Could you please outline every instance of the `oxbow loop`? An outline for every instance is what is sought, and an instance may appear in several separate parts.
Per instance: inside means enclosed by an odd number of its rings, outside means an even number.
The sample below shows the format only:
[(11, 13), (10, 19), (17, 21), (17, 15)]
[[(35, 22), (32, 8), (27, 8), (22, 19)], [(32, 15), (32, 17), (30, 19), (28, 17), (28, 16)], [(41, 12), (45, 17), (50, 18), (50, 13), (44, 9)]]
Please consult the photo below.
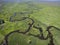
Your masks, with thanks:
[(27, 34), (27, 35), (36, 37), (40, 39), (41, 40), (47, 40), (49, 37), (50, 41), (48, 44), (49, 45), (55, 45), (53, 41), (54, 39), (53, 40), (53, 35), (50, 30), (52, 28), (54, 28), (58, 30), (59, 32), (60, 30), (60, 29), (54, 26), (48, 26), (46, 30), (48, 32), (47, 37), (44, 37), (43, 31), (42, 27), (34, 26), (33, 23), (34, 25), (34, 20), (31, 18), (27, 17), (23, 17), (25, 21), (25, 19), (29, 19), (33, 22), (31, 23), (29, 23), (29, 25), (28, 30), (27, 28), (25, 32), (20, 32), (20, 30), (16, 30), (11, 32), (5, 36), (4, 43), (3, 41), (0, 45), (8, 45), (8, 39), (10, 35), (17, 32), (17, 33), (26, 35), (26, 33), (28, 33), (30, 31), (31, 27), (35, 28), (39, 30), (40, 34), (36, 35), (30, 34), (31, 33)]

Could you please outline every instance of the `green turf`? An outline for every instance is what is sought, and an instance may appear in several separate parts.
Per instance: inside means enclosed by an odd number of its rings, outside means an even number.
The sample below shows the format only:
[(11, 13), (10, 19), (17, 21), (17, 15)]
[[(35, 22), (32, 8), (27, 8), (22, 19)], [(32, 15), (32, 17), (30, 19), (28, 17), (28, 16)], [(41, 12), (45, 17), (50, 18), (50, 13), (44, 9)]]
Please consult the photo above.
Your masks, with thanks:
[[(46, 30), (47, 26), (52, 25), (52, 26), (56, 26), (56, 27), (60, 28), (60, 7), (51, 6), (47, 6), (38, 4), (34, 4), (24, 3), (9, 3), (4, 5), (2, 10), (0, 14), (0, 19), (2, 19), (6, 22), (4, 24), (0, 25), (0, 43), (4, 40), (4, 36), (11, 32), (15, 30), (25, 31), (28, 27), (28, 24), (32, 21), (28, 19), (21, 21), (11, 22), (9, 21), (11, 16), (12, 16), (12, 19), (15, 20), (21, 20), (23, 16), (24, 17), (30, 17), (31, 18), (36, 22), (33, 24), (37, 26), (39, 23), (40, 27), (44, 28), (43, 29), (43, 31), (45, 38), (47, 35), (47, 34)], [(21, 34), (17, 33), (13, 33), (15, 34), (10, 35), (8, 39), (9, 39), (8, 42), (9, 40), (8, 44), (11, 45), (48, 45), (49, 41), (49, 39), (45, 40), (41, 40), (35, 37)], [(55, 45), (60, 45), (60, 31), (58, 31), (55, 29), (50, 29), (53, 31), (51, 31), (54, 37), (54, 41)], [(36, 29), (32, 27), (31, 31), (29, 33), (37, 35), (38, 33), (39, 35), (39, 31)], [(14, 13), (17, 12), (16, 16), (14, 18)], [(18, 14), (22, 12), (23, 12), (23, 14)], [(28, 43), (31, 41), (31, 44)]]

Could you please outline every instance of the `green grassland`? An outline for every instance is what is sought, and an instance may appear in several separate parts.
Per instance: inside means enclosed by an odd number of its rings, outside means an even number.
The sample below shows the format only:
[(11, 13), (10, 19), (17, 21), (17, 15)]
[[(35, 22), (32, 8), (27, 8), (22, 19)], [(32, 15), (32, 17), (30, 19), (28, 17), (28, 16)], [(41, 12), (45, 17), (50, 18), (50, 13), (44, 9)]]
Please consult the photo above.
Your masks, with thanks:
[[(11, 32), (15, 30), (19, 30), (23, 32), (24, 31), (28, 28), (28, 23), (29, 23), (32, 21), (28, 19), (25, 20), (12, 22), (10, 21), (10, 17), (12, 17), (12, 20), (21, 20), (23, 16), (24, 17), (28, 17), (31, 18), (36, 22), (33, 24), (37, 26), (39, 23), (39, 26), (43, 28), (43, 32), (45, 37), (47, 36), (47, 31), (46, 30), (47, 26), (54, 26), (60, 28), (60, 7), (58, 6), (50, 6), (38, 4), (32, 3), (7, 3), (9, 4), (5, 4), (2, 8), (2, 9), (0, 13), (0, 19), (2, 19), (6, 22), (5, 23), (0, 25), (0, 44), (3, 40), (4, 42), (5, 35), (6, 35)], [(25, 35), (17, 33), (13, 33), (15, 34), (11, 34), (9, 37), (8, 42), (9, 40), (8, 44), (11, 45), (48, 45), (49, 41), (49, 39), (45, 40), (41, 40), (36, 37)], [(53, 36), (54, 40), (54, 44), (56, 45), (60, 45), (60, 31), (57, 30), (53, 28), (52, 27), (51, 31), (54, 37)], [(30, 31), (29, 32), (29, 33), (37, 35), (38, 33), (39, 35), (39, 31), (36, 29), (32, 27)], [(28, 43), (31, 41), (31, 44)], [(14, 14), (17, 13), (16, 15)]]

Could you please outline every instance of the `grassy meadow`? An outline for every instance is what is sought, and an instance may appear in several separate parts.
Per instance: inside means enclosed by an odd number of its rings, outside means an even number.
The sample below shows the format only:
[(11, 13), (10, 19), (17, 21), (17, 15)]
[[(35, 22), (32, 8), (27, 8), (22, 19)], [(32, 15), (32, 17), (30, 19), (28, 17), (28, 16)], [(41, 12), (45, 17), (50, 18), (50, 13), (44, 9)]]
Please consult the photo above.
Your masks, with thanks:
[[(31, 20), (29, 19), (24, 20), (20, 21), (11, 22), (10, 19), (13, 20), (21, 20), (23, 16), (24, 17), (28, 17), (31, 18), (35, 21), (34, 24), (35, 25), (37, 26), (39, 23), (39, 27), (42, 27), (44, 36), (45, 36), (46, 38), (47, 34), (46, 28), (49, 26), (54, 26), (60, 28), (60, 6), (51, 6), (47, 5), (49, 6), (45, 5), (42, 5), (38, 3), (33, 3), (27, 2), (29, 3), (25, 2), (27, 3), (7, 3), (3, 5), (5, 6), (3, 6), (1, 11), (0, 12), (0, 19), (2, 19), (6, 22), (4, 24), (0, 24), (0, 44), (3, 40), (4, 42), (5, 35), (6, 35), (11, 32), (15, 30), (19, 30), (23, 32), (24, 31), (28, 28), (29, 25), (27, 24), (31, 22)], [(50, 39), (45, 40), (41, 40), (36, 37), (25, 35), (17, 33), (14, 33), (10, 35), (8, 39), (8, 45), (48, 45)], [(59, 31), (56, 29), (52, 28), (51, 31), (53, 35), (54, 43), (56, 45), (60, 45), (60, 31)], [(29, 33), (34, 34), (36, 35), (40, 33), (39, 30), (32, 27), (30, 31), (29, 32)], [(31, 44), (29, 43), (31, 40)]]

